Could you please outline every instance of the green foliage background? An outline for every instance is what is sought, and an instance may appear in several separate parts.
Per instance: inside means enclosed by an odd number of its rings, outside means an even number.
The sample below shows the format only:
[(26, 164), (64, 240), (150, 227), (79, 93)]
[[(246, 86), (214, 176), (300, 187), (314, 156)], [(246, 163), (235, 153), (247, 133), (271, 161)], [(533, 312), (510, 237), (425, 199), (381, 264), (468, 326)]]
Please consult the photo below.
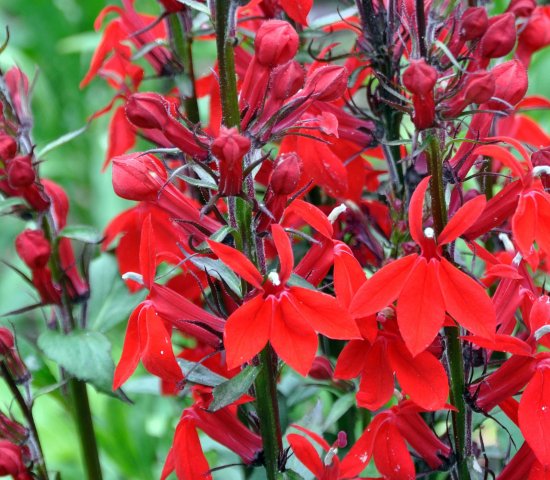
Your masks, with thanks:
[[(10, 41), (8, 48), (0, 57), (0, 68), (6, 69), (13, 65), (21, 67), (34, 82), (32, 102), (35, 119), (33, 138), (39, 149), (64, 134), (82, 127), (90, 115), (108, 103), (112, 94), (101, 81), (94, 81), (84, 91), (78, 87), (101, 35), (93, 31), (93, 22), (99, 11), (108, 3), (104, 0), (0, 0), (0, 29), (9, 25)], [(169, 446), (174, 426), (183, 406), (181, 402), (157, 396), (158, 387), (151, 378), (143, 376), (129, 383), (127, 392), (135, 403), (129, 406), (116, 399), (90, 391), (106, 479), (157, 479)], [(130, 204), (114, 196), (110, 182), (110, 171), (100, 173), (105, 154), (108, 117), (96, 120), (85, 133), (48, 154), (41, 170), (43, 176), (53, 179), (65, 188), (71, 200), (70, 223), (75, 224), (90, 224), (102, 230), (112, 218)], [(49, 470), (62, 472), (63, 480), (82, 479), (79, 450), (74, 426), (67, 415), (62, 395), (43, 395), (37, 399), (35, 411)], [(39, 313), (1, 317), (0, 324), (11, 324), (16, 330), (25, 332), (26, 338), (20, 338), (20, 347), (37, 380), (45, 385), (54, 380), (55, 364), (42, 364), (32, 344), (44, 322)], [(11, 270), (0, 264), (0, 315), (34, 302), (26, 286)], [(550, 96), (550, 84), (547, 73), (550, 69), (550, 57), (547, 51), (535, 55), (530, 76), (530, 92)], [(0, 258), (16, 262), (13, 244), (14, 236), (25, 227), (21, 220), (0, 216)], [(113, 343), (113, 357), (118, 360), (124, 333), (124, 311), (114, 308), (107, 311), (106, 320), (112, 327), (106, 332)], [(98, 282), (107, 281), (115, 265), (108, 259), (104, 259), (99, 270), (105, 277), (98, 278)], [(10, 410), (9, 397), (0, 385), (0, 409), (5, 412)], [(222, 471), (217, 478), (229, 480), (242, 478), (236, 469)], [(216, 463), (230, 463), (236, 459), (222, 450), (213, 454), (221, 456)], [(136, 4), (155, 11), (154, 0), (142, 0)], [(537, 119), (548, 127), (548, 115), (539, 113)]]

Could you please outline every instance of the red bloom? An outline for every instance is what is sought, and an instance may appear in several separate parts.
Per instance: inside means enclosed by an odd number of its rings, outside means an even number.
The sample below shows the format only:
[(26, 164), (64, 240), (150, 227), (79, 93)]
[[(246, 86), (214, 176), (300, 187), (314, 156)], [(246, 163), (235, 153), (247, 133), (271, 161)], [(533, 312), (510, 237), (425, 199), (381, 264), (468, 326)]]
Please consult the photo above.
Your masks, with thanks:
[(458, 210), (436, 240), (432, 228), (422, 229), (422, 217), (424, 198), (430, 177), (426, 177), (418, 186), (411, 199), (409, 211), (409, 225), (412, 237), (421, 248), (421, 254), (412, 254), (390, 263), (374, 274), (359, 290), (351, 303), (350, 310), (354, 317), (363, 317), (379, 311), (397, 299), (397, 315), (400, 332), (411, 354), (415, 356), (426, 349), (443, 325), (446, 312), (465, 328), (480, 336), (490, 338), (494, 336), (496, 321), (494, 307), (485, 291), (481, 286), (443, 257), (442, 247), (458, 238), (478, 218), (485, 204), (485, 198), (480, 196), (468, 202)]
[(249, 361), (270, 341), (277, 354), (289, 365), (305, 376), (313, 364), (318, 342), (316, 332), (320, 332), (330, 338), (339, 339), (359, 338), (359, 332), (353, 320), (333, 297), (320, 292), (286, 284), (292, 272), (294, 260), (290, 240), (281, 225), (272, 225), (273, 238), (280, 262), (279, 272), (271, 271), (265, 281), (260, 273), (247, 257), (233, 248), (212, 241), (208, 242), (212, 250), (221, 260), (255, 288), (258, 293), (249, 299), (228, 318), (224, 334), (228, 368), (234, 368), (243, 363)]

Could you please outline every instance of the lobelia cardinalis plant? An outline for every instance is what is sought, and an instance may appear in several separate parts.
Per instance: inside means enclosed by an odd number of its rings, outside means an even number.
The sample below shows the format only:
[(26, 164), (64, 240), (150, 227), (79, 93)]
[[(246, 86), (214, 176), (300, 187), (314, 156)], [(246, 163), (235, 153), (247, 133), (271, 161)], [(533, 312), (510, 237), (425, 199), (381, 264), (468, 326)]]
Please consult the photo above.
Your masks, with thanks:
[[(549, 45), (550, 9), (528, 0), (511, 1), (505, 11), (475, 2), (344, 1), (345, 9), (309, 1), (161, 1), (157, 17), (139, 13), (131, 0), (122, 0), (122, 6), (106, 6), (94, 26), (103, 32), (82, 87), (100, 77), (113, 89), (113, 100), (91, 119), (112, 111), (107, 158), (116, 195), (138, 203), (112, 220), (106, 230), (102, 249), (114, 253), (128, 289), (145, 295), (129, 317), (121, 355), (113, 374), (113, 390), (120, 391), (139, 365), (161, 381), (161, 393), (172, 397), (182, 411), (160, 477), (187, 480), (225, 478), (225, 468), (241, 468), (244, 478), (288, 479), (455, 478), (541, 479), (550, 477), (550, 352), (550, 305), (545, 287), (550, 246), (550, 137), (525, 111), (550, 107), (550, 100), (526, 96), (532, 54)], [(87, 294), (87, 285), (75, 269), (71, 243), (62, 235), (68, 206), (58, 186), (39, 180), (32, 152), (8, 129), (0, 141), (4, 196), (25, 198), (43, 224), (18, 236), (15, 248), (27, 266), (42, 303), (68, 314), (73, 303)], [(34, 452), (16, 437), (20, 427), (7, 418), (5, 449), (11, 453), (5, 471), (24, 479)], [(205, 453), (204, 434), (241, 458), (238, 465), (220, 465)], [(515, 423), (521, 432), (505, 444), (488, 438), (486, 430), (505, 432)], [(88, 478), (100, 478), (97, 451), (86, 451)], [(209, 43), (215, 45), (216, 57), (206, 70), (198, 68)], [(20, 362), (3, 354), (11, 376)], [(19, 89), (9, 103), (17, 106)], [(38, 443), (36, 427), (29, 438)]]

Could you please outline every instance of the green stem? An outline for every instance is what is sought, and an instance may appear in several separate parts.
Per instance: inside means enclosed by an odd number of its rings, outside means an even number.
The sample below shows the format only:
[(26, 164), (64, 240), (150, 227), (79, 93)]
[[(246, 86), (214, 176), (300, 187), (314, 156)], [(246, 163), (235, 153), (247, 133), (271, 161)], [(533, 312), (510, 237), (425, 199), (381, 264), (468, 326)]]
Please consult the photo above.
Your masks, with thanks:
[(229, 17), (234, 14), (231, 0), (216, 0), (216, 39), (219, 75), (220, 90), (222, 109), (222, 120), (224, 125), (230, 128), (235, 127), (239, 128), (240, 124), (240, 114), (239, 110), (234, 57), (234, 37), (229, 34), (229, 27), (233, 20)]
[(263, 443), (264, 461), (267, 478), (269, 480), (275, 480), (278, 470), (278, 460), (282, 445), (278, 408), (276, 384), (276, 365), (271, 347), (269, 343), (260, 354), (260, 371), (255, 381), (255, 389), (257, 413), (260, 421), (260, 429)]
[[(464, 396), (465, 384), (464, 367), (459, 328), (453, 326), (444, 328), (447, 342), (447, 356), (449, 365), (450, 381), (450, 398), (457, 411), (452, 411), (452, 420), (458, 475), (459, 480), (470, 480), (467, 462), (467, 407)], [(441, 156), (440, 143), (435, 132), (427, 132), (427, 148), (426, 152), (428, 159), (428, 169), (431, 176), (430, 189), (432, 204), (432, 213), (436, 238), (440, 235), (447, 222), (447, 213), (445, 201), (443, 177), (443, 168)]]
[(168, 17), (168, 22), (172, 47), (177, 58), (183, 65), (185, 74), (190, 86), (190, 90), (183, 100), (187, 117), (192, 123), (200, 123), (200, 115), (197, 101), (195, 77), (192, 52), (192, 46), (193, 38), (189, 28), (185, 27), (187, 19), (184, 12), (179, 14), (173, 14)]
[(86, 383), (76, 379), (71, 379), (69, 383), (70, 387), (73, 404), (73, 413), (77, 425), (82, 454), (83, 454), (86, 471), (86, 477), (90, 480), (102, 480), (102, 475), (98, 452), (87, 391)]

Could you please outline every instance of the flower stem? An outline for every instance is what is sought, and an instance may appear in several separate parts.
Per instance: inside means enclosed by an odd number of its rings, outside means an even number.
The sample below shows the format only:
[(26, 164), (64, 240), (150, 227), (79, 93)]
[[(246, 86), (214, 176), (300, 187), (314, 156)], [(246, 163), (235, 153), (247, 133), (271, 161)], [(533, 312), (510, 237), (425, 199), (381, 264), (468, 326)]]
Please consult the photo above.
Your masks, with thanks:
[(78, 432), (88, 480), (101, 480), (102, 476), (96, 440), (93, 425), (86, 383), (77, 379), (71, 379), (69, 383), (73, 405), (73, 412), (75, 420), (77, 424)]
[[(459, 480), (470, 480), (467, 462), (467, 407), (464, 397), (465, 384), (464, 367), (459, 327), (451, 326), (444, 329), (446, 340), (450, 379), (450, 393), (451, 401), (457, 410), (452, 412), (452, 420), (458, 475)], [(443, 168), (441, 156), (440, 141), (435, 130), (427, 133), (427, 148), (426, 153), (428, 160), (428, 170), (431, 175), (430, 190), (434, 228), (437, 237), (441, 233), (447, 222), (447, 213), (445, 201), (443, 177)]]
[(276, 371), (277, 365), (270, 345), (268, 344), (260, 354), (260, 371), (255, 381), (255, 389), (257, 413), (259, 418), (261, 434), (263, 443), (264, 461), (267, 478), (269, 480), (275, 480), (278, 470), (278, 461), (280, 452), (282, 448), (281, 432), (280, 428), (276, 384)]

